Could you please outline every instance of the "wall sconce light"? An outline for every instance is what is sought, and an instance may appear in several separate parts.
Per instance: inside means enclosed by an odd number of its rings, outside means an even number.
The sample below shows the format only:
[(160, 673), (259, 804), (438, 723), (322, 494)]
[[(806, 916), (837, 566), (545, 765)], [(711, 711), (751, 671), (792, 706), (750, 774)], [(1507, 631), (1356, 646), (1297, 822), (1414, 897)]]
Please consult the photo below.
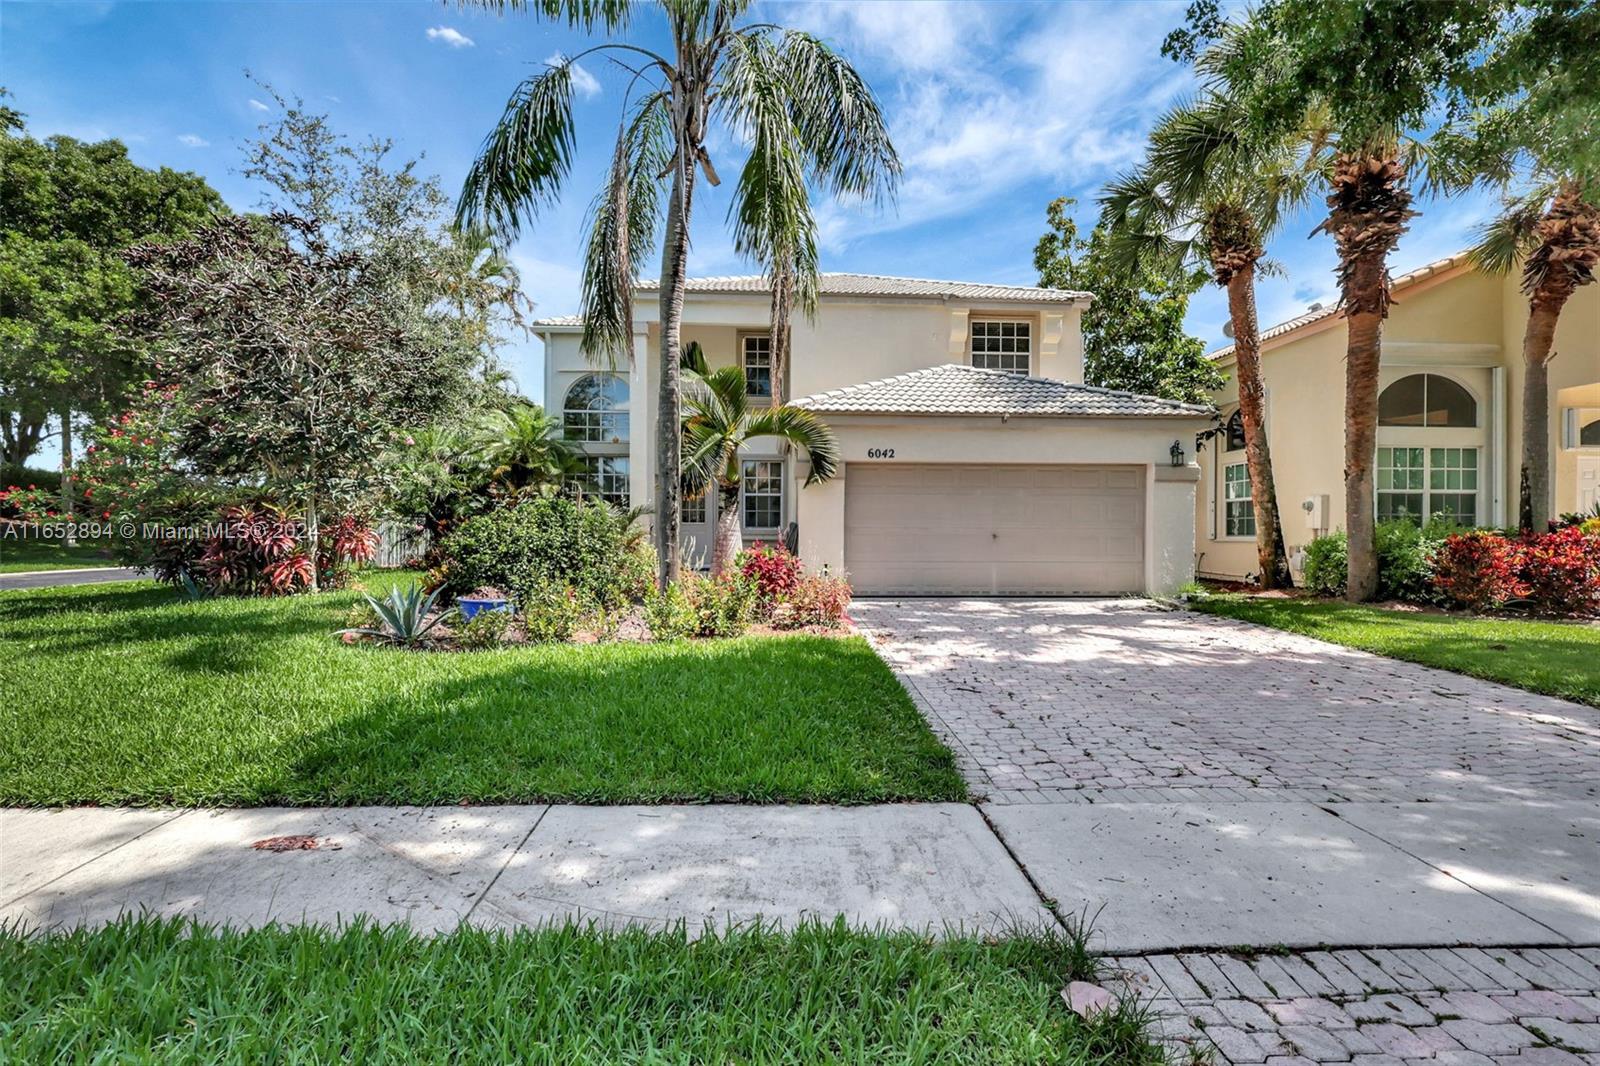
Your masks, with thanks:
[(1180, 467), (1184, 466), (1186, 462), (1185, 451), (1179, 440), (1174, 440), (1169, 450), (1170, 459), (1172, 467)]

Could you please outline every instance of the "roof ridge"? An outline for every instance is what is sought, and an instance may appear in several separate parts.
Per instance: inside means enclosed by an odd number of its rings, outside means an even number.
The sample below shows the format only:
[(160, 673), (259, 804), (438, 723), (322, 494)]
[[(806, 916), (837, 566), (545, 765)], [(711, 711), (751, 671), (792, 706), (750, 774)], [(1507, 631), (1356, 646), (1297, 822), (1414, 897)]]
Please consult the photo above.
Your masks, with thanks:
[[(1074, 396), (1100, 397), (1138, 407), (1145, 411), (1083, 411), (1084, 414), (1144, 414), (1161, 413), (1206, 415), (1214, 410), (1207, 404), (1195, 404), (1120, 390), (958, 363), (947, 362), (823, 391), (792, 400), (795, 405), (829, 410), (850, 411), (849, 406), (835, 408), (831, 405), (863, 401), (880, 390), (904, 387), (916, 379), (931, 378), (933, 390), (958, 388), (957, 379), (990, 379), (1001, 383), (1003, 392), (989, 394), (988, 399), (998, 402), (1008, 394), (1012, 397), (1024, 396), (1041, 403), (1062, 403)], [(935, 408), (924, 413), (970, 413), (947, 408), (942, 412)], [(1040, 413), (1070, 414), (1074, 412), (1058, 410), (1054, 412), (1036, 411)], [(1014, 413), (1027, 414), (1028, 410), (1019, 407)], [(900, 408), (889, 407), (884, 410), (905, 409), (903, 400)], [(859, 407), (863, 412), (872, 408)]]

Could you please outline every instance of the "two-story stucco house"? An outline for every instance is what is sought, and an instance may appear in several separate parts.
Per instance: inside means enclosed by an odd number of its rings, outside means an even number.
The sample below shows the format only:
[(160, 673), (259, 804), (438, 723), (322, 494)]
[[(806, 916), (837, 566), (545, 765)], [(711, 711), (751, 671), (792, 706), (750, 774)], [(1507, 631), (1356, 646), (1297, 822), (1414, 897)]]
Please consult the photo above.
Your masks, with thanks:
[[(1523, 335), (1528, 319), (1528, 300), (1519, 290), (1520, 277), (1486, 275), (1462, 253), (1399, 276), (1393, 282), (1394, 302), (1383, 333), (1374, 505), (1379, 520), (1446, 513), (1464, 525), (1502, 526), (1516, 521), (1522, 443)], [(1315, 535), (1345, 527), (1343, 471), (1345, 320), (1334, 307), (1317, 307), (1262, 332), (1262, 374), (1266, 392), (1266, 421), (1285, 541), (1291, 557)], [(1580, 288), (1562, 311), (1549, 370), (1549, 423), (1553, 514), (1593, 508), (1600, 493), (1600, 285)], [(1199, 574), (1236, 580), (1256, 576), (1255, 527), (1230, 346), (1212, 354), (1231, 379), (1213, 398), (1229, 431), (1202, 450), (1196, 518)]]
[[(860, 594), (1103, 594), (1168, 592), (1192, 578), (1194, 555), (1195, 434), (1211, 422), (1211, 408), (1083, 386), (1080, 317), (1092, 298), (1085, 292), (836, 273), (822, 275), (815, 320), (795, 316), (784, 395), (820, 414), (838, 435), (842, 462), (838, 477), (807, 487), (804, 455), (756, 442), (743, 457), (741, 519), (746, 542), (779, 539), (793, 522), (800, 554), (809, 566), (847, 573)], [(545, 404), (586, 452), (602, 492), (618, 503), (648, 504), (653, 500), (655, 399), (659, 374), (659, 325), (655, 285), (639, 287), (631, 362), (612, 368), (594, 366), (578, 350), (582, 324), (575, 318), (544, 319), (534, 327), (545, 343)], [(753, 396), (770, 396), (769, 295), (760, 276), (690, 280), (683, 318), (683, 342), (698, 341), (712, 366), (742, 364)], [(703, 559), (714, 532), (709, 498), (685, 503), (682, 535), (694, 559)]]

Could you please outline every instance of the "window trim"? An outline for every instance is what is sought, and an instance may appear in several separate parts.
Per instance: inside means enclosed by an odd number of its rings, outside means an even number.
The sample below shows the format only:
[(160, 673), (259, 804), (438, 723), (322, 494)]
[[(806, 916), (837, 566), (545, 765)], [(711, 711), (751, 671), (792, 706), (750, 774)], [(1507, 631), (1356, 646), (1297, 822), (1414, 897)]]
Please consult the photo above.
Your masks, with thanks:
[[(1038, 351), (1035, 342), (1038, 334), (1036, 318), (1032, 316), (1019, 316), (994, 313), (968, 315), (966, 350), (967, 365), (979, 369), (993, 370), (1025, 376), (1036, 376)], [(1020, 370), (997, 367), (978, 366), (974, 358), (979, 354), (998, 357), (1022, 353), (976, 353), (975, 348), (975, 326), (988, 323), (1013, 324), (1027, 327), (1027, 368)]]
[[(1384, 422), (1380, 413), (1378, 424), (1380, 428), (1403, 431), (1466, 431), (1483, 429), (1483, 416), (1484, 402), (1476, 390), (1453, 374), (1428, 369), (1424, 370), (1407, 368), (1409, 372), (1403, 373), (1378, 390), (1378, 404), (1381, 413), (1383, 396), (1398, 385), (1414, 377), (1421, 377), (1423, 381), (1423, 393), (1422, 414), (1425, 422), (1418, 424)], [(1428, 403), (1427, 396), (1431, 378), (1440, 378), (1460, 389), (1473, 403), (1473, 422), (1469, 425), (1427, 425)]]
[[(1394, 444), (1380, 444), (1374, 455), (1374, 491), (1373, 504), (1375, 521), (1393, 521), (1399, 516), (1379, 517), (1382, 495), (1420, 495), (1422, 499), (1422, 513), (1419, 518), (1419, 525), (1425, 525), (1434, 516), (1433, 499), (1435, 494), (1453, 496), (1472, 495), (1474, 520), (1470, 527), (1480, 527), (1486, 522), (1486, 491), (1489, 487), (1489, 479), (1485, 476), (1484, 455), (1488, 446), (1478, 443), (1455, 445), (1408, 441)], [(1421, 489), (1380, 489), (1381, 454), (1385, 450), (1421, 451)], [(1471, 468), (1476, 483), (1473, 489), (1436, 489), (1432, 487), (1435, 451), (1447, 452), (1451, 450), (1474, 453), (1474, 464)], [(1468, 467), (1455, 468), (1464, 471)]]
[[(773, 535), (783, 530), (787, 499), (787, 480), (784, 459), (777, 457), (750, 456), (741, 458), (739, 504), (740, 527), (742, 535)], [(752, 478), (756, 476), (749, 472), (748, 467), (757, 463), (768, 463), (776, 467), (775, 478), (777, 482), (777, 492), (764, 492), (753, 494), (760, 497), (777, 497), (778, 522), (771, 526), (758, 526), (749, 524), (746, 500)]]
[[(632, 477), (630, 457), (627, 453), (586, 452), (582, 457), (587, 477), (596, 487), (592, 490), (585, 490), (587, 495), (591, 495), (626, 510), (631, 506), (632, 494)], [(622, 480), (621, 500), (616, 500), (601, 487), (601, 467), (608, 463), (619, 463), (623, 464), (622, 472), (611, 475)]]
[[(1255, 525), (1256, 515), (1253, 504), (1253, 484), (1250, 479), (1247, 461), (1242, 459), (1238, 462), (1224, 462), (1218, 465), (1221, 479), (1221, 491), (1218, 498), (1220, 535), (1216, 539), (1224, 541), (1247, 542), (1255, 543), (1256, 537)], [(1229, 532), (1229, 520), (1228, 507), (1229, 503), (1235, 503), (1250, 502), (1250, 519), (1252, 530), (1247, 534), (1238, 534)], [(1243, 484), (1250, 495), (1245, 497), (1228, 498), (1228, 471), (1236, 467), (1242, 468), (1244, 473)]]
[[(771, 335), (769, 331), (739, 331), (737, 335), (737, 353), (738, 365), (746, 378), (746, 397), (753, 399), (769, 400), (773, 393), (774, 384), (772, 380), (773, 369), (771, 347)], [(747, 342), (752, 339), (767, 341), (767, 362), (766, 366), (768, 387), (765, 393), (750, 392), (750, 382), (747, 346)]]
[[(574, 378), (563, 393), (560, 416), (563, 437), (573, 443), (581, 445), (584, 449), (615, 449), (617, 454), (625, 454), (631, 442), (631, 385), (623, 375), (591, 370)], [(615, 401), (604, 407), (574, 407), (571, 402), (574, 393), (582, 383), (590, 379), (608, 379), (621, 385), (624, 394), (619, 407)], [(603, 427), (605, 417), (620, 418), (621, 432), (616, 438), (606, 437), (591, 439), (574, 435), (570, 432), (568, 420), (573, 415), (594, 417), (600, 420), (597, 424)]]

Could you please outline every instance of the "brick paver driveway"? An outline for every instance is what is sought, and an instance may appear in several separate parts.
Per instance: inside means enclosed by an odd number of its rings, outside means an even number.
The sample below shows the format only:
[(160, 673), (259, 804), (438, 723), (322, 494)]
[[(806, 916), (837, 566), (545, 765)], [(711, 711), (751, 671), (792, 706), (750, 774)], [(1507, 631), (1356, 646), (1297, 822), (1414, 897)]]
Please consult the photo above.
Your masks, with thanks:
[(1272, 629), (1132, 600), (906, 600), (860, 600), (851, 611), (910, 688), (924, 713), (956, 751), (973, 789), (994, 802), (1245, 800), (1593, 799), (1600, 795), (1600, 710), (1336, 646)]

